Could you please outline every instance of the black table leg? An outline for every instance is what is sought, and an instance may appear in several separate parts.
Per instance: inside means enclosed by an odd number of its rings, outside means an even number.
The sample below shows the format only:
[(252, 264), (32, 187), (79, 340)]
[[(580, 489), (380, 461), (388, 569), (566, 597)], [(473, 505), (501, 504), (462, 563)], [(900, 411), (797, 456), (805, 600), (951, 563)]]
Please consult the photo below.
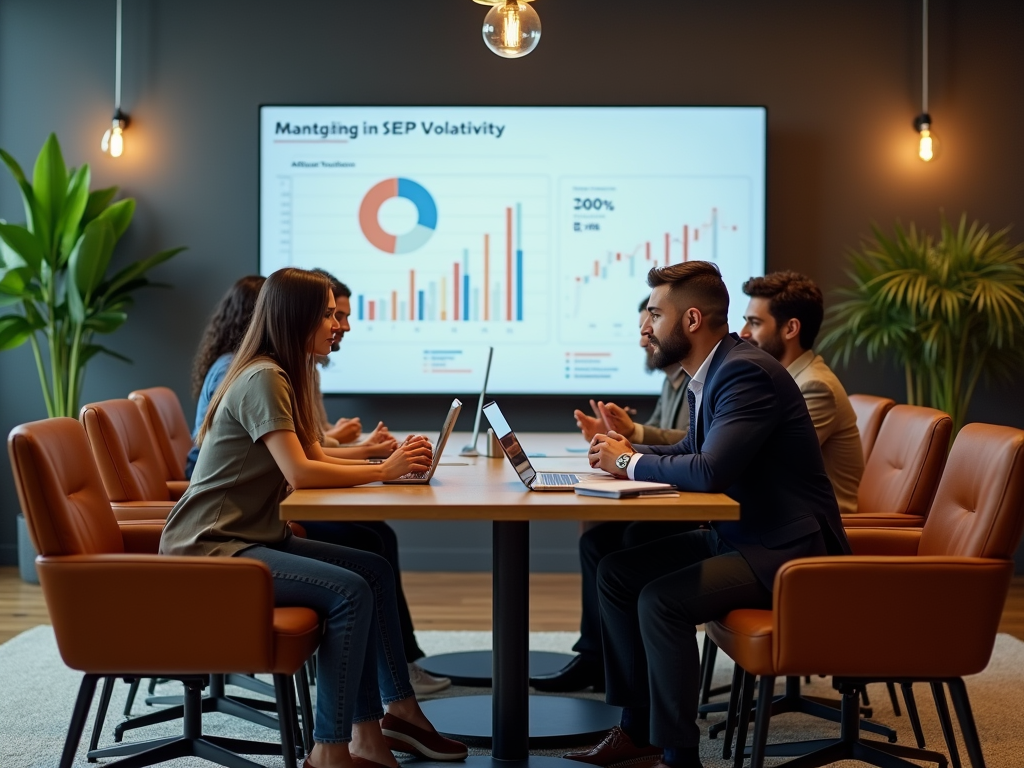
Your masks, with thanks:
[(529, 753), (528, 643), (529, 611), (529, 523), (524, 521), (494, 521), (493, 526), (493, 666), (492, 753), (494, 758), (504, 760), (524, 760)]

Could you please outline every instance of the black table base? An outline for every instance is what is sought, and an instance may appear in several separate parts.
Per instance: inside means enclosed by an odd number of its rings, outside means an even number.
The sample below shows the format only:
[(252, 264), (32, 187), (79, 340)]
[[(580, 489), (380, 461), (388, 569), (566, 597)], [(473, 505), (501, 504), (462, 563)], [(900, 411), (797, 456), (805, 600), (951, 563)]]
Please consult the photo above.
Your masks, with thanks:
[[(467, 651), (429, 656), (418, 660), (417, 664), (430, 674), (450, 678), (453, 685), (490, 688), (492, 683), (493, 656), (491, 651)], [(529, 651), (529, 677), (558, 672), (573, 659), (575, 655), (543, 651)]]
[[(550, 749), (598, 743), (611, 728), (620, 722), (620, 709), (596, 700), (561, 696), (529, 696), (528, 741), (530, 749)], [(427, 717), (439, 732), (475, 747), (486, 748), (492, 745), (492, 697), (487, 695), (453, 697), (422, 702), (421, 706)]]

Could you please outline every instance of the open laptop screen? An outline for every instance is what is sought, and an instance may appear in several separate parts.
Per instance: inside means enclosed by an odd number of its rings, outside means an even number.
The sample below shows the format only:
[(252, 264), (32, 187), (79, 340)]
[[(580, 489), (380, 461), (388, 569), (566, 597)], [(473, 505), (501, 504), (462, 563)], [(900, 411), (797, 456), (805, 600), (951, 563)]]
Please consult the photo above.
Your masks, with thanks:
[(535, 477), (536, 473), (515, 434), (511, 429), (496, 403), (492, 401), (483, 407), (483, 411), (487, 418), (506, 455), (523, 482), (529, 487)]

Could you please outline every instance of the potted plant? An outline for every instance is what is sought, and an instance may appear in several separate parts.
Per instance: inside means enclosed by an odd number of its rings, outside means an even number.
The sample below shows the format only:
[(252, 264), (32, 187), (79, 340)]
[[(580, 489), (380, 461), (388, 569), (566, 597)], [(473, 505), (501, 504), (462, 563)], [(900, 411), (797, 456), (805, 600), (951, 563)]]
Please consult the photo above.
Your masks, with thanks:
[(15, 159), (0, 148), (0, 156), (20, 188), (26, 217), (24, 226), (0, 221), (0, 306), (8, 309), (0, 318), (0, 352), (28, 342), (31, 346), (48, 415), (77, 417), (86, 364), (100, 352), (130, 362), (127, 358), (93, 341), (97, 334), (111, 334), (125, 323), (134, 292), (151, 284), (146, 274), (184, 249), (178, 247), (132, 263), (112, 274), (108, 274), (115, 245), (131, 222), (136, 203), (129, 198), (114, 202), (118, 187), (90, 191), (90, 167), (66, 168), (56, 135), (50, 134), (37, 158), (31, 183)]
[(955, 227), (942, 215), (938, 240), (911, 225), (906, 230), (897, 222), (892, 238), (873, 226), (874, 238), (865, 239), (860, 249), (849, 254), (851, 285), (837, 291), (842, 300), (830, 308), (822, 348), (831, 350), (846, 364), (854, 350), (863, 349), (869, 361), (886, 354), (904, 368), (907, 403), (934, 407), (951, 415), (954, 437), (962, 426), (976, 386), (983, 376), (1007, 376), (1024, 363), (1024, 246), (1010, 244), (1007, 228), (994, 233), (976, 221), (968, 225), (966, 213)]

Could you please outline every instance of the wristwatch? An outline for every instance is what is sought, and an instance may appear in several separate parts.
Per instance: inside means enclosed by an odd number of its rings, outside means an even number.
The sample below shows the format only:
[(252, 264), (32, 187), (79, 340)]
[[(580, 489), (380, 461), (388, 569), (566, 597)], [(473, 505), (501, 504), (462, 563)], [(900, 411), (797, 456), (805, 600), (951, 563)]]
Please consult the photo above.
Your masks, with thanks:
[(615, 465), (620, 469), (625, 470), (628, 468), (631, 458), (635, 454), (629, 453), (625, 453), (618, 456), (615, 461)]

